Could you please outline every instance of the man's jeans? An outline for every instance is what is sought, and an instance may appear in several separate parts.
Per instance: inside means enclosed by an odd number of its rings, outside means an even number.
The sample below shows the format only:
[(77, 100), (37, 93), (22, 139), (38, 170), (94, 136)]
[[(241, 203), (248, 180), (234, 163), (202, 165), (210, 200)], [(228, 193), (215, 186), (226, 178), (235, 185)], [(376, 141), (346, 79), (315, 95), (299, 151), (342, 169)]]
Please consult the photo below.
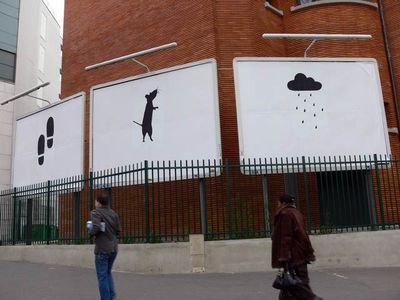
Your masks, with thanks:
[(101, 253), (95, 254), (95, 262), (96, 270), (98, 281), (100, 295), (102, 300), (114, 300), (116, 296), (114, 288), (114, 285), (111, 270), (115, 259), (118, 253), (114, 252), (112, 253)]

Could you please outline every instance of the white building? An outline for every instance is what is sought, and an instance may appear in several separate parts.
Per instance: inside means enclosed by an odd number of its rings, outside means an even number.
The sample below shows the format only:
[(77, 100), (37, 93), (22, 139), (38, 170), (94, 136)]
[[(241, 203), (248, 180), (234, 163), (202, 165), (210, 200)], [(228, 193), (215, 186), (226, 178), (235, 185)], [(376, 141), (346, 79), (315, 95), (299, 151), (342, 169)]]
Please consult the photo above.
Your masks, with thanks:
[[(60, 33), (60, 26), (43, 0), (0, 0), (0, 102), (12, 96), (25, 91), (42, 83), (50, 81), (50, 85), (31, 94), (31, 95), (48, 100), (52, 102), (59, 100), (61, 81), (60, 69), (61, 65), (61, 49), (62, 39)], [(15, 121), (18, 117), (35, 110), (47, 103), (27, 96), (0, 107), (0, 191), (11, 187), (12, 168), (13, 138), (15, 132)]]

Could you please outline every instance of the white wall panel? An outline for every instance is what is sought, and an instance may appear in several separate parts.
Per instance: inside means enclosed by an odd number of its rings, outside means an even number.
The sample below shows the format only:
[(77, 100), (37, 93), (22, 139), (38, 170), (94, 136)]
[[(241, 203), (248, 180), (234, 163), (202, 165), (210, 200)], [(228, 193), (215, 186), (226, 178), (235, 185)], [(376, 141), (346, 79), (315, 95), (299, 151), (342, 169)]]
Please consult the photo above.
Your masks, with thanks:
[(390, 150), (380, 80), (376, 61), (367, 59), (298, 59), (236, 58), (234, 62), (235, 79), (241, 158), (264, 158), (314, 156), (329, 156), (390, 154)]
[[(91, 126), (92, 138), (92, 169), (96, 171), (148, 161), (214, 159), (221, 158), (217, 84), (216, 75), (216, 64), (214, 60), (206, 60), (200, 62), (176, 67), (94, 87), (92, 91), (92, 122)], [(146, 98), (154, 98), (152, 101)]]
[[(83, 153), (84, 131), (84, 110), (85, 98), (83, 94), (79, 94), (67, 99), (42, 109), (37, 112), (21, 118), (17, 120), (16, 129), (16, 133), (15, 150), (13, 162), (13, 183), (14, 187), (21, 186), (83, 174)], [(51, 126), (51, 118), (53, 121), (53, 126)]]

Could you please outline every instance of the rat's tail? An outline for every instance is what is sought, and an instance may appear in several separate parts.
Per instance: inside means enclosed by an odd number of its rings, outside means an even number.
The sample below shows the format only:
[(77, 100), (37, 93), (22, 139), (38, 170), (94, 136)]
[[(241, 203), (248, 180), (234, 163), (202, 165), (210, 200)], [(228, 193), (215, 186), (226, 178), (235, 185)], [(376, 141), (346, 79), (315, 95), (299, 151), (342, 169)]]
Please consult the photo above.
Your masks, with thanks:
[(135, 121), (132, 121), (135, 123), (140, 126), (141, 126), (143, 125)]

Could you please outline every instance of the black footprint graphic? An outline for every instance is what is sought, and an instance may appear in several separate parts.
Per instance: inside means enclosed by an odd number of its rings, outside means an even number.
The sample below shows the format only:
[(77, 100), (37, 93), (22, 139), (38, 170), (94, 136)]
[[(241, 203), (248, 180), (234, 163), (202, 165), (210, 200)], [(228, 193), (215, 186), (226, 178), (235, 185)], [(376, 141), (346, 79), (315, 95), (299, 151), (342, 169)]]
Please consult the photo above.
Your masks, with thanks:
[(45, 138), (44, 135), (40, 135), (39, 139), (38, 140), (38, 144), (37, 148), (38, 154), (38, 161), (39, 165), (43, 165), (44, 161), (45, 142)]
[(53, 117), (50, 117), (47, 122), (46, 131), (47, 129), (47, 146), (48, 148), (52, 148), (53, 144), (54, 126), (54, 121)]
[[(50, 117), (47, 121), (46, 128), (47, 146), (48, 148), (52, 148), (54, 141), (53, 137), (54, 135), (54, 121), (53, 117)], [(43, 165), (44, 161), (44, 156), (46, 143), (46, 139), (44, 135), (43, 134), (39, 136), (37, 149), (38, 153), (38, 163), (39, 165)]]

